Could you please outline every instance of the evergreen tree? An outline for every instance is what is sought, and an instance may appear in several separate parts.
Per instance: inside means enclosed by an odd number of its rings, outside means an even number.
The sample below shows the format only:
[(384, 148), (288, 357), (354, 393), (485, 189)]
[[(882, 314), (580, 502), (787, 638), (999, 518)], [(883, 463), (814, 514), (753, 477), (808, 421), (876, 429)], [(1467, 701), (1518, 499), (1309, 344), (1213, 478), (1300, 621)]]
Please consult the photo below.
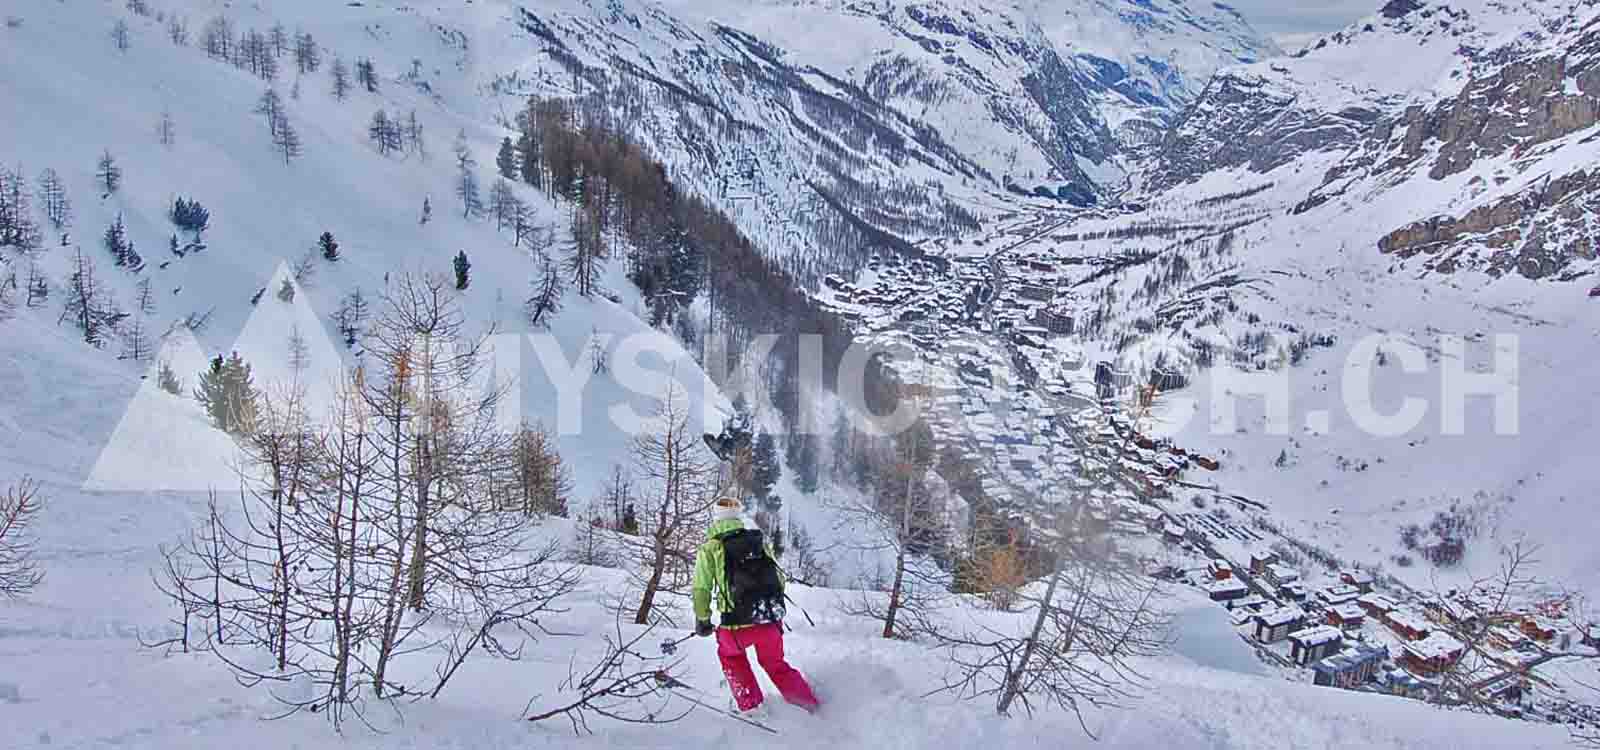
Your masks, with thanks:
[(209, 226), (209, 211), (198, 200), (186, 199), (181, 196), (175, 199), (169, 217), (179, 228), (193, 233), (196, 243), (202, 234)]
[(478, 180), (475, 170), (477, 162), (471, 153), (464, 129), (458, 135), (454, 149), (458, 165), (458, 177), (456, 187), (456, 194), (463, 203), (463, 218), (470, 218), (480, 213), (482, 209), (481, 198), (479, 193)]
[(103, 243), (108, 252), (112, 255), (116, 266), (129, 266), (128, 252), (129, 248), (122, 214), (118, 213), (116, 219), (107, 229), (103, 237)]
[(188, 31), (186, 20), (173, 13), (168, 20), (167, 30), (169, 38), (175, 46), (186, 47), (189, 40)]
[(292, 303), (295, 296), (295, 289), (291, 279), (285, 278), (281, 283), (277, 295), (281, 302)]
[(47, 301), (50, 293), (50, 286), (43, 271), (38, 267), (37, 263), (30, 261), (26, 283), (26, 305), (30, 308), (37, 307)]
[(423, 127), (417, 117), (416, 112), (413, 108), (409, 113), (402, 129), (405, 137), (406, 148), (426, 161), (427, 157)]
[(170, 147), (175, 144), (175, 123), (170, 110), (164, 109), (158, 121), (157, 131), (160, 144), (164, 146)]
[(471, 265), (465, 252), (461, 250), (455, 257), (453, 263), (456, 289), (460, 290), (464, 290), (468, 288), (470, 281), (469, 277)]
[(277, 134), (273, 140), (274, 147), (282, 154), (286, 165), (290, 163), (292, 159), (299, 157), (302, 153), (301, 142), (296, 130), (286, 118), (281, 120)]
[(339, 246), (331, 232), (324, 231), (319, 238), (318, 245), (323, 258), (328, 261), (333, 262), (340, 260), (339, 250)]
[(310, 33), (303, 32), (296, 35), (295, 42), (294, 55), (298, 72), (302, 75), (314, 72), (320, 67), (320, 52), (317, 44)]
[[(41, 246), (43, 241), (39, 227), (32, 215), (27, 184), (23, 169), (20, 165), (13, 169), (0, 169), (0, 246), (11, 246), (23, 252), (29, 252)], [(46, 205), (47, 214), (50, 208)]]
[(136, 286), (135, 302), (134, 307), (135, 311), (142, 315), (152, 315), (155, 310), (153, 289), (151, 279), (145, 278), (140, 280)]
[(230, 20), (223, 16), (217, 16), (208, 21), (202, 30), (201, 44), (205, 49), (208, 56), (214, 59), (225, 61), (231, 59), (232, 47), (234, 42), (233, 27)]
[(123, 349), (119, 357), (121, 359), (142, 362), (148, 359), (151, 355), (151, 343), (144, 326), (143, 318), (139, 316), (133, 316), (132, 321), (122, 333)]
[(286, 28), (280, 23), (275, 23), (270, 29), (268, 33), (268, 42), (274, 57), (282, 57), (289, 48), (289, 37)]
[(373, 62), (368, 58), (361, 58), (356, 65), (356, 73), (358, 82), (370, 93), (376, 93), (378, 89), (378, 81)]
[(639, 523), (634, 504), (630, 502), (625, 505), (622, 515), (620, 533), (631, 536), (635, 536), (639, 535), (640, 531)]
[(504, 178), (497, 178), (490, 189), (489, 198), (490, 213), (494, 218), (498, 229), (503, 229), (509, 224), (514, 223), (517, 213), (517, 205), (521, 200), (516, 196), (510, 181)]
[(837, 413), (833, 426), (830, 444), (833, 476), (838, 479), (847, 476), (850, 463), (850, 451), (852, 440), (852, 429), (843, 409)]
[(776, 442), (771, 434), (763, 432), (756, 439), (752, 454), (752, 492), (763, 504), (763, 508), (769, 510), (765, 505), (772, 500), (772, 491), (781, 475), (781, 466), (776, 447)]
[(518, 115), (521, 130), (517, 144), (517, 159), (521, 180), (538, 189), (543, 189), (540, 159), (541, 145), (535, 129), (536, 123), (530, 104), (530, 109)]
[(340, 58), (336, 57), (331, 66), (332, 93), (336, 100), (341, 101), (347, 98), (350, 86), (348, 69)]
[(170, 362), (163, 360), (160, 365), (157, 381), (158, 387), (169, 394), (177, 396), (182, 394), (182, 384)]
[(83, 335), (86, 343), (98, 348), (104, 344), (103, 331), (111, 322), (112, 315), (101, 290), (92, 260), (84, 256), (80, 249), (75, 255), (74, 268), (67, 282), (65, 305), (62, 315), (63, 320), (70, 319)]
[(404, 135), (401, 124), (396, 120), (389, 118), (385, 111), (380, 108), (374, 115), (369, 125), (369, 137), (381, 156), (402, 150), (404, 144)]
[(120, 186), (122, 174), (109, 150), (105, 150), (99, 160), (96, 173), (98, 179), (103, 187), (106, 194), (115, 193)]
[(217, 428), (233, 434), (244, 434), (248, 432), (254, 420), (258, 395), (252, 380), (251, 366), (235, 351), (226, 361), (220, 354), (212, 360), (209, 369), (200, 375), (199, 384), (194, 394), (208, 414)]
[(510, 222), (512, 226), (514, 235), (514, 246), (520, 247), (525, 239), (531, 237), (535, 229), (532, 223), (532, 210), (525, 201), (513, 194), (511, 198), (510, 209)]
[(280, 97), (274, 88), (269, 87), (261, 96), (254, 110), (255, 113), (263, 115), (269, 127), (269, 134), (274, 138), (278, 137), (284, 118), (284, 112)]
[(335, 316), (338, 331), (343, 336), (347, 347), (354, 348), (363, 329), (368, 313), (368, 305), (361, 291), (359, 287), (344, 298)]
[(115, 46), (120, 52), (126, 52), (130, 47), (130, 28), (125, 20), (119, 19), (115, 23), (111, 32), (111, 36)]
[(818, 490), (820, 482), (820, 440), (816, 435), (804, 434), (797, 434), (790, 439), (789, 464), (794, 473), (796, 486), (802, 493), (811, 494)]
[(559, 312), (564, 288), (564, 281), (555, 260), (542, 253), (539, 275), (534, 281), (532, 292), (525, 305), (529, 324), (534, 327), (547, 326), (550, 317)]
[(496, 161), (497, 168), (501, 177), (507, 180), (517, 179), (518, 171), (515, 152), (512, 141), (509, 136), (502, 139)]
[(599, 206), (592, 206), (588, 209), (578, 209), (575, 214), (572, 230), (574, 236), (568, 246), (565, 265), (575, 290), (580, 296), (589, 297), (598, 292), (599, 278), (603, 256), (603, 246), (597, 219), (594, 215)]
[(431, 219), (431, 203), (429, 198), (425, 196), (424, 202), (423, 202), (419, 224), (426, 225)]
[(46, 168), (39, 177), (38, 197), (47, 219), (56, 230), (63, 230), (71, 223), (71, 205), (64, 186), (55, 170)]
[(137, 252), (131, 239), (126, 241), (124, 254), (125, 264), (134, 274), (140, 273), (144, 267), (144, 262), (141, 255)]

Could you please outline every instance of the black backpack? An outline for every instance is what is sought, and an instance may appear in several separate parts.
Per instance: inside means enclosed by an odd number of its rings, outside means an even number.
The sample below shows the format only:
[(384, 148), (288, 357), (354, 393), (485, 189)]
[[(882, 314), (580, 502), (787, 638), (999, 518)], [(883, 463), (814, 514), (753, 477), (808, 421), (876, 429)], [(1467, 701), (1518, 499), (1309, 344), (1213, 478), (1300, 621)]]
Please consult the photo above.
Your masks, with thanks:
[(733, 611), (721, 613), (720, 625), (724, 626), (761, 624), (780, 622), (785, 615), (784, 598), (782, 578), (776, 563), (767, 553), (763, 535), (759, 529), (737, 529), (715, 537), (723, 545), (728, 598), (733, 602)]

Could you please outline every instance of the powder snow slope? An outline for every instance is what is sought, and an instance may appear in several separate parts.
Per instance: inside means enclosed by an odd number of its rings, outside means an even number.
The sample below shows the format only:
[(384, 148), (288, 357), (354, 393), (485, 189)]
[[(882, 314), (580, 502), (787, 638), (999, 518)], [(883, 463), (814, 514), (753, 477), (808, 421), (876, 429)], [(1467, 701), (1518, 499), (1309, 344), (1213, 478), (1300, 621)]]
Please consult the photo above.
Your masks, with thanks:
[[(99, 450), (98, 439), (119, 417), (114, 406), (138, 387), (137, 375), (85, 348), (69, 334), (47, 334), (0, 340), (0, 357), (19, 366), (0, 369), (0, 386), (21, 398), (0, 413), (29, 427), (0, 436), (0, 473), (30, 472), (44, 482), (50, 504), (39, 529), (40, 557), (50, 576), (32, 598), (0, 607), (0, 745), (9, 748), (238, 748), (434, 748), (488, 750), (509, 747), (679, 748), (734, 743), (780, 748), (1058, 747), (1083, 736), (1075, 720), (1049, 710), (1030, 718), (994, 718), (990, 704), (923, 695), (943, 680), (944, 663), (923, 645), (882, 641), (873, 623), (837, 614), (836, 606), (856, 593), (795, 587), (794, 596), (816, 621), (815, 628), (796, 618), (786, 644), (790, 660), (812, 679), (828, 708), (817, 718), (777, 705), (770, 721), (783, 733), (776, 738), (675, 700), (666, 710), (690, 712), (682, 721), (654, 728), (597, 720), (593, 735), (575, 736), (564, 722), (532, 725), (518, 719), (525, 708), (556, 705), (570, 664), (593, 657), (601, 638), (615, 627), (607, 608), (622, 583), (615, 571), (588, 569), (583, 592), (567, 603), (571, 611), (545, 620), (550, 630), (577, 635), (535, 642), (522, 662), (473, 661), (439, 700), (406, 704), (404, 722), (385, 710), (370, 711), (373, 728), (349, 724), (341, 737), (317, 714), (269, 719), (282, 708), (263, 692), (243, 689), (211, 658), (141, 648), (140, 644), (173, 635), (170, 610), (149, 582), (147, 571), (160, 563), (157, 549), (203, 513), (204, 498), (191, 493), (92, 492), (77, 487)], [(1148, 685), (1125, 707), (1089, 712), (1087, 722), (1104, 747), (1131, 750), (1163, 745), (1225, 749), (1303, 748), (1563, 748), (1561, 731), (1471, 715), (1444, 715), (1415, 701), (1319, 688), (1248, 674), (1252, 657), (1211, 603), (1175, 591), (1172, 601), (1188, 631), (1173, 655), (1139, 665)], [(686, 643), (684, 681), (720, 697), (719, 670), (709, 641)], [(76, 398), (58, 402), (57, 376), (77, 383)], [(950, 616), (995, 622), (992, 614), (962, 611)]]
[[(445, 274), (457, 250), (472, 256), (475, 281), (462, 298), (474, 326), (516, 320), (532, 264), (488, 223), (459, 220), (452, 205), (450, 143), (459, 129), (482, 166), (505, 131), (494, 89), (512, 55), (531, 54), (519, 9), (486, 3), (435, 9), (297, 1), (227, 8), (237, 27), (304, 26), (347, 62), (372, 56), (383, 73), (382, 91), (333, 102), (324, 73), (301, 80), (299, 98), (288, 97), (292, 78), (278, 84), (306, 153), (284, 165), (253, 108), (264, 84), (191, 48), (174, 48), (154, 21), (131, 17), (131, 49), (119, 53), (105, 34), (121, 5), (85, 0), (27, 0), (5, 10), (23, 23), (0, 31), (0, 158), (62, 171), (76, 203), (75, 237), (125, 307), (143, 278), (157, 290), (152, 332), (192, 313), (213, 312), (198, 341), (171, 338), (163, 350), (191, 386), (198, 361), (234, 347), (277, 347), (271, 330), (318, 323), (338, 347), (329, 317), (343, 293), (360, 286), (374, 297), (386, 275), (410, 270)], [(143, 649), (139, 641), (169, 637), (171, 612), (148, 580), (160, 552), (201, 516), (205, 499), (191, 485), (116, 484), (157, 474), (206, 482), (231, 447), (191, 402), (149, 389), (149, 369), (84, 345), (69, 326), (58, 324), (59, 298), (0, 327), (0, 478), (28, 474), (41, 480), (48, 505), (39, 525), (40, 561), (50, 576), (32, 599), (0, 604), (0, 747), (308, 748), (696, 747), (768, 739), (704, 712), (663, 728), (602, 723), (594, 736), (574, 738), (564, 725), (532, 726), (517, 720), (527, 704), (555, 700), (575, 652), (580, 661), (614, 625), (603, 607), (620, 581), (604, 570), (587, 573), (587, 592), (550, 629), (581, 634), (533, 644), (523, 663), (474, 662), (442, 699), (408, 706), (405, 722), (380, 711), (341, 738), (315, 715), (268, 721), (278, 706), (262, 692), (245, 690), (210, 659)], [(1319, 689), (1248, 675), (1208, 608), (1173, 656), (1143, 664), (1149, 683), (1142, 700), (1090, 715), (1090, 725), (1111, 748), (1452, 747), (1559, 747), (1566, 739), (1558, 730), (1473, 716), (1443, 715), (1415, 702)], [(1082, 731), (1071, 718), (1048, 711), (1031, 720), (994, 718), (987, 705), (924, 695), (942, 679), (942, 664), (922, 647), (874, 639), (872, 624), (832, 613), (845, 592), (800, 590), (795, 595), (819, 622), (790, 636), (790, 652), (835, 709), (817, 720), (778, 710), (779, 747), (1057, 747)], [(561, 440), (586, 496), (626, 448), (619, 431), (607, 428), (607, 408), (623, 399), (644, 406), (612, 378), (598, 378), (576, 434)], [(567, 357), (577, 357), (591, 332), (640, 333), (637, 301), (614, 267), (607, 284), (623, 300), (572, 301), (551, 326)], [(417, 110), (429, 136), (430, 157), (381, 158), (366, 145), (366, 123), (380, 105), (392, 113)], [(174, 259), (165, 252), (166, 208), (177, 195), (200, 198), (213, 211), (206, 251)], [(343, 259), (318, 268), (289, 304), (276, 298), (282, 266), (304, 256), (323, 230), (340, 238)], [(114, 267), (94, 240), (119, 212), (149, 263), (140, 277)], [(651, 368), (684, 379), (697, 405), (722, 405), (688, 354), (677, 349)], [(95, 157), (102, 148), (112, 151), (125, 171), (122, 190), (103, 198), (92, 188)], [(694, 641), (686, 679), (715, 693), (718, 673), (711, 650)], [(522, 382), (530, 417), (557, 423), (549, 381)], [(162, 424), (135, 417), (128, 440), (167, 460), (108, 452), (131, 413), (161, 414)], [(207, 0), (166, 3), (197, 27), (225, 6)], [(68, 251), (54, 242), (38, 261), (57, 281), (67, 273)], [(179, 135), (171, 150), (157, 144), (154, 129), (164, 109), (173, 112)], [(166, 446), (158, 438), (199, 427), (203, 442)], [(561, 224), (554, 208), (530, 194), (545, 220)], [(1319, 287), (1312, 277), (1287, 289), (1296, 296)], [(433, 220), (418, 223), (423, 198), (432, 197)], [(1293, 226), (1312, 234), (1318, 213)], [(418, 59), (418, 77), (401, 76)]]
[[(320, 414), (341, 368), (355, 365), (360, 353), (344, 346), (333, 319), (345, 295), (360, 289), (375, 316), (379, 294), (393, 273), (450, 275), (452, 256), (464, 250), (472, 262), (471, 285), (459, 298), (472, 331), (526, 332), (522, 309), (536, 267), (527, 248), (518, 249), (490, 218), (464, 220), (453, 194), (455, 159), (451, 149), (458, 132), (465, 132), (485, 192), (492, 177), (495, 148), (506, 131), (495, 124), (489, 103), (475, 93), (474, 77), (429, 54), (449, 49), (426, 24), (403, 25), (384, 34), (361, 22), (350, 8), (320, 13), (308, 27), (327, 48), (322, 72), (298, 79), (291, 69), (275, 84), (290, 123), (301, 133), (303, 155), (287, 165), (273, 149), (264, 117), (252, 112), (268, 84), (193, 47), (176, 47), (153, 18), (132, 18), (130, 50), (121, 53), (90, 23), (96, 4), (37, 2), (16, 10), (24, 20), (0, 53), (6, 70), (51, 69), (51, 76), (7, 75), (0, 82), (8, 127), (0, 151), (30, 176), (48, 166), (62, 173), (76, 214), (64, 247), (52, 233), (37, 261), (58, 288), (49, 305), (14, 326), (25, 335), (38, 325), (53, 325), (75, 248), (96, 263), (101, 281), (124, 310), (132, 306), (140, 281), (152, 286), (153, 310), (140, 318), (153, 342), (189, 315), (210, 315), (197, 343), (204, 358), (237, 350), (256, 365), (256, 385), (272, 389), (288, 379), (287, 350), (291, 332), (298, 330), (308, 343), (311, 410)], [(636, 397), (617, 368), (592, 377), (581, 412), (571, 415), (562, 446), (574, 459), (601, 467), (578, 476), (580, 494), (594, 492), (608, 466), (625, 459), (626, 443), (608, 411), (620, 403), (648, 415), (654, 395)], [(649, 334), (636, 291), (614, 263), (603, 284), (620, 301), (572, 296), (547, 331), (560, 346), (564, 368), (586, 356), (591, 335), (610, 335), (611, 346), (633, 334)], [(671, 374), (688, 392), (695, 422), (714, 421), (725, 403), (681, 346), (664, 337), (637, 363), (658, 378)], [(519, 414), (557, 430), (560, 419), (549, 374), (533, 351), (509, 352), (507, 377), (520, 376)], [(398, 116), (415, 110), (424, 130), (427, 154), (383, 158), (366, 142), (367, 123), (380, 107)], [(167, 251), (168, 238), (179, 233), (166, 216), (175, 197), (196, 197), (211, 211), (205, 250), (178, 257)], [(387, 61), (378, 94), (357, 90), (344, 103), (333, 100), (328, 72), (335, 54), (351, 67), (359, 56)], [(147, 266), (138, 275), (114, 266), (98, 237), (119, 214)], [(231, 10), (236, 29), (311, 22), (313, 4)], [(342, 246), (337, 263), (315, 256), (291, 303), (277, 298), (290, 267), (311, 253), (325, 230)], [(189, 481), (163, 485), (164, 477), (109, 475), (133, 466), (134, 452), (95, 480), (192, 489), (205, 470), (189, 466)], [(102, 149), (112, 153), (123, 171), (123, 186), (104, 196), (95, 189), (95, 162)], [(536, 210), (534, 222), (565, 233), (568, 220), (542, 195), (517, 187)], [(200, 373), (191, 346), (166, 344), (187, 393)], [(402, 51), (436, 66), (415, 81), (398, 80)], [(197, 2), (172, 6), (188, 18), (194, 34), (215, 9)], [(175, 121), (175, 144), (159, 146), (155, 127), (165, 110)], [(133, 401), (167, 411), (164, 393)], [(234, 471), (212, 463), (207, 485)], [(144, 442), (131, 432), (111, 452)], [(431, 221), (418, 223), (425, 200), (431, 205)], [(121, 366), (140, 373), (156, 361)], [(114, 341), (101, 356), (114, 357), (121, 348)]]

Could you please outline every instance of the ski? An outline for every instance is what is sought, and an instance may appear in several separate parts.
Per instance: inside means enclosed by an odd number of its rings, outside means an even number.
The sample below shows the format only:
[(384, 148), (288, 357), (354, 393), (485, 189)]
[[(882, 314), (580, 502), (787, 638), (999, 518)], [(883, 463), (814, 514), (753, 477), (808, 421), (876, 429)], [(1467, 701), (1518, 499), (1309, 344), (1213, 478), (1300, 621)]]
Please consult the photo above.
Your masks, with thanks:
[(736, 720), (775, 735), (781, 734), (776, 729), (738, 713), (714, 706), (680, 689), (681, 688), (698, 693), (703, 692), (663, 672), (657, 672), (656, 677), (657, 681), (663, 686), (673, 690), (676, 695), (695, 705)]

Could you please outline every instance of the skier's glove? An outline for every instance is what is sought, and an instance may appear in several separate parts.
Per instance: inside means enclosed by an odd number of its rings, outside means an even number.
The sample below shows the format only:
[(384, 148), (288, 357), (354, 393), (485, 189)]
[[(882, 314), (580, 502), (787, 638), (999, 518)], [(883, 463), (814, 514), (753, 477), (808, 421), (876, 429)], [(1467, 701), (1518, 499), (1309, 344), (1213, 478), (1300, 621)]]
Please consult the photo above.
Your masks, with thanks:
[(711, 636), (714, 632), (714, 627), (709, 620), (698, 620), (694, 632), (696, 636), (703, 637)]

